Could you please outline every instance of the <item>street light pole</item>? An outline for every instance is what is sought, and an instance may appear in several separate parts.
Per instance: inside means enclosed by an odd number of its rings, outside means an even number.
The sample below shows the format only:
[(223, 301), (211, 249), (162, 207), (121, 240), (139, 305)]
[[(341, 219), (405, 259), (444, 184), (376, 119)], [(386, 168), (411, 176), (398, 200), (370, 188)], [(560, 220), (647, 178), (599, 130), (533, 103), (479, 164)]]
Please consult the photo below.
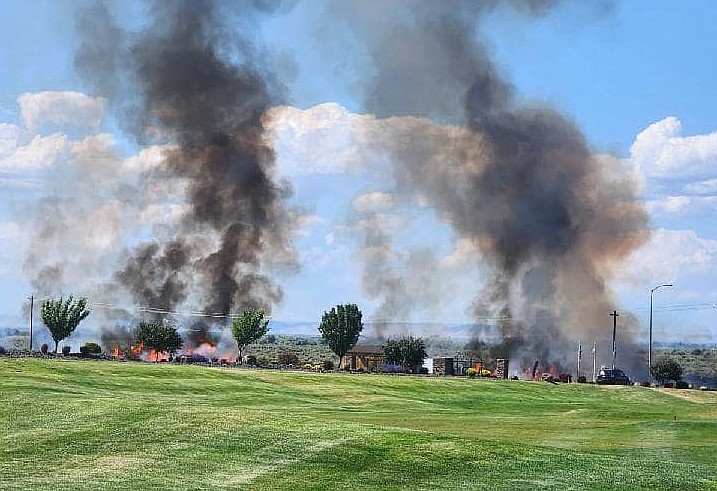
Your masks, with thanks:
[(659, 289), (663, 287), (673, 287), (673, 284), (661, 284), (656, 286), (650, 290), (650, 302), (649, 325), (649, 339), (648, 362), (648, 372), (649, 374), (652, 366), (652, 353), (653, 331), (653, 293)]

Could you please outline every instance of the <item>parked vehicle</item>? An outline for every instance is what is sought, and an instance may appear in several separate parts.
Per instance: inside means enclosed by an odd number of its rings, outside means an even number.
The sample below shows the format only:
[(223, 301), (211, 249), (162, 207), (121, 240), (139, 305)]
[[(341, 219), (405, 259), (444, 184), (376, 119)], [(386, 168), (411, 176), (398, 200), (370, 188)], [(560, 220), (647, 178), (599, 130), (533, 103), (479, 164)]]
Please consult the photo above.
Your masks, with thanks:
[(602, 367), (599, 372), (596, 381), (597, 384), (608, 385), (629, 385), (630, 381), (629, 377), (620, 369), (612, 368)]

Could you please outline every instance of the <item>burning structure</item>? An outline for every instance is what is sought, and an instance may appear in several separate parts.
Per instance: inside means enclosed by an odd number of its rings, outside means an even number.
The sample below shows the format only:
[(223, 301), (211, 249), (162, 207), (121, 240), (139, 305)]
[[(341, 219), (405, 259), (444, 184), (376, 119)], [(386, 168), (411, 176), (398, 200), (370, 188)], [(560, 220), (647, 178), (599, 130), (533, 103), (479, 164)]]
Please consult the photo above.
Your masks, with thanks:
[[(458, 239), (469, 243), (488, 270), (488, 279), (476, 291), (472, 309), (476, 320), (490, 319), (496, 326), (493, 341), (498, 356), (529, 363), (537, 357), (544, 364), (562, 365), (572, 358), (572, 347), (579, 339), (596, 340), (601, 353), (609, 353), (610, 331), (607, 316), (615, 304), (607, 284), (613, 266), (648, 239), (650, 231), (645, 206), (636, 196), (636, 185), (615, 159), (593, 155), (582, 133), (569, 118), (547, 105), (520, 103), (511, 84), (501, 76), (481, 37), (481, 21), (499, 4), (528, 16), (541, 16), (558, 2), (528, 0), (520, 2), (453, 2), (450, 7), (430, 1), (395, 2), (389, 12), (377, 13), (378, 5), (348, 1), (346, 24), (357, 32), (373, 61), (374, 77), (370, 80), (366, 104), (378, 117), (384, 147), (395, 167), (395, 199), (427, 201), (450, 226)], [(406, 312), (406, 306), (394, 305), (406, 296), (406, 285), (385, 260), (391, 242), (382, 239), (383, 252), (365, 254), (367, 273), (380, 288), (374, 291), (384, 314)], [(622, 325), (621, 361), (636, 368), (639, 358), (637, 345), (633, 342), (634, 324), (630, 318)], [(448, 137), (423, 120), (447, 122), (461, 126)], [(369, 251), (375, 251), (381, 236), (372, 228), (366, 242)]]

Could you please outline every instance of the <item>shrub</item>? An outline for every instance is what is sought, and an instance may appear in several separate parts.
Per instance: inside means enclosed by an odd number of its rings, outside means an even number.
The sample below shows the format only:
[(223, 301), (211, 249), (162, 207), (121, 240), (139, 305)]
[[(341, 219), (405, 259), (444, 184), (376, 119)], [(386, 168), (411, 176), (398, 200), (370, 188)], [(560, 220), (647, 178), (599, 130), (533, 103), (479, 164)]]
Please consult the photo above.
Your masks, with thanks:
[(587, 379), (585, 375), (580, 375), (577, 380), (578, 383), (583, 383), (583, 384), (587, 382)]
[(40, 350), (43, 355), (47, 355), (49, 348), (49, 347), (47, 343), (43, 343), (41, 346)]
[(2, 346), (0, 346), (0, 355), (2, 355), (6, 354), (6, 349)]
[(80, 348), (80, 353), (83, 355), (100, 354), (102, 350), (100, 346), (96, 343), (92, 342), (87, 342), (82, 346)]
[(277, 356), (278, 364), (283, 365), (299, 365), (299, 360), (297, 355), (295, 352), (288, 350), (281, 350)]
[(62, 349), (62, 354), (65, 356), (69, 355), (71, 351), (71, 347), (69, 346), (63, 346)]
[(675, 385), (675, 388), (680, 389), (687, 389), (689, 388), (689, 384), (683, 380), (678, 380)]
[(335, 366), (334, 362), (330, 359), (324, 359), (322, 363), (322, 367), (324, 371), (330, 371), (334, 370)]
[(468, 368), (466, 371), (466, 375), (470, 378), (475, 378), (477, 374), (477, 370), (474, 368)]
[(252, 355), (245, 355), (243, 359), (243, 363), (250, 366), (254, 366), (257, 365), (257, 360), (256, 356)]

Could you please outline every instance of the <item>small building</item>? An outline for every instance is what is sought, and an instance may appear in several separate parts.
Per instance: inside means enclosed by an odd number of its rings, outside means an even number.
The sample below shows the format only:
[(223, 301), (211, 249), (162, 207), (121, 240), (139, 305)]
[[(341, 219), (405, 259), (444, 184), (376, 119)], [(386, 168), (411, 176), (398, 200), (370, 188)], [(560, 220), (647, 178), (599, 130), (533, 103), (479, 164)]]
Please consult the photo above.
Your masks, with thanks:
[(433, 358), (433, 374), (437, 375), (446, 376), (450, 376), (454, 375), (454, 362), (453, 358), (449, 357), (443, 357), (439, 358)]
[(384, 351), (384, 347), (380, 345), (361, 345), (357, 344), (349, 350), (343, 358), (340, 368), (345, 370), (360, 371), (367, 371), (376, 372), (381, 370), (382, 366), (385, 362)]
[(469, 359), (446, 357), (442, 357), (438, 358), (433, 358), (432, 363), (432, 373), (435, 375), (447, 376), (460, 375), (464, 375), (469, 368), (474, 368), (476, 364), (475, 360)]

